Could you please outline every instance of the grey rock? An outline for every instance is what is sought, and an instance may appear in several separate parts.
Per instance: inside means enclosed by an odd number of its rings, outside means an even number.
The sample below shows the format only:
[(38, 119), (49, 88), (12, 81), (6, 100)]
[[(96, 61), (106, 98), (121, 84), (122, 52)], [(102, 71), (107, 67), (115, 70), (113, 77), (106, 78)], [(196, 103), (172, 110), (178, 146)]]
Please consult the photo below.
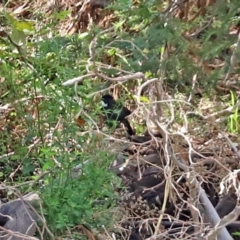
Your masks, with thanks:
[[(7, 203), (2, 204), (0, 208), (0, 225), (6, 229), (11, 231), (16, 232), (27, 235), (28, 236), (32, 236), (35, 234), (36, 230), (36, 225), (38, 220), (38, 216), (31, 207), (29, 203), (25, 201), (21, 200), (15, 200)], [(15, 236), (10, 237), (10, 234), (5, 233), (7, 232), (2, 231), (1, 235), (2, 235), (1, 239), (5, 240), (9, 239), (14, 240), (21, 240), (25, 238), (21, 237)]]

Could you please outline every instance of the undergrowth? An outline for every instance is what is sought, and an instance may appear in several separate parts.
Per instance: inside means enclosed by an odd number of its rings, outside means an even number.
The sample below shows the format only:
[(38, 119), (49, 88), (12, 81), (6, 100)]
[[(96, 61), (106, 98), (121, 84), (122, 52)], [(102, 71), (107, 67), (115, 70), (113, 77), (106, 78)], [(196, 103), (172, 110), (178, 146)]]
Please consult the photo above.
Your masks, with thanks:
[[(208, 99), (215, 101), (216, 94), (213, 89), (218, 79), (224, 76), (227, 67), (217, 67), (207, 73), (208, 65), (229, 57), (225, 53), (226, 48), (231, 48), (236, 39), (226, 34), (235, 20), (236, 12), (234, 8), (238, 2), (234, 1), (217, 11), (213, 7), (204, 15), (197, 17), (192, 21), (184, 21), (180, 18), (168, 17), (162, 10), (166, 4), (165, 0), (160, 6), (153, 1), (145, 1), (133, 4), (129, 1), (117, 1), (109, 9), (115, 14), (117, 21), (112, 24), (113, 30), (99, 35), (94, 49), (95, 59), (89, 59), (90, 42), (103, 30), (94, 22), (87, 32), (61, 36), (59, 32), (58, 24), (68, 19), (69, 11), (54, 12), (45, 25), (40, 20), (50, 15), (33, 15), (28, 19), (14, 16), (6, 8), (1, 14), (5, 30), (0, 40), (0, 84), (0, 102), (3, 106), (10, 104), (7, 109), (2, 109), (0, 124), (0, 163), (1, 167), (0, 178), (7, 184), (14, 184), (32, 181), (31, 187), (24, 185), (22, 191), (38, 191), (44, 202), (44, 211), (48, 225), (53, 233), (59, 236), (65, 233), (67, 229), (82, 224), (96, 228), (112, 225), (116, 221), (117, 195), (116, 191), (119, 187), (119, 179), (107, 170), (116, 154), (110, 154), (103, 137), (99, 137), (92, 131), (97, 129), (91, 120), (87, 119), (87, 127), (77, 125), (76, 120), (80, 107), (79, 96), (84, 102), (85, 110), (94, 121), (99, 121), (99, 100), (98, 91), (115, 88), (119, 93), (133, 100), (135, 91), (143, 82), (139, 80), (112, 83), (97, 77), (90, 76), (78, 85), (75, 92), (72, 88), (63, 87), (62, 83), (66, 80), (86, 74), (88, 61), (95, 61), (104, 65), (101, 71), (109, 76), (114, 77), (121, 75), (121, 69), (131, 73), (142, 72), (148, 77), (164, 76), (161, 80), (163, 85), (172, 93), (179, 93), (186, 100), (194, 93), (195, 88), (201, 88)], [(237, 109), (224, 126), (229, 128), (231, 132), (239, 132), (239, 115)], [(190, 36), (203, 26), (214, 11), (214, 21), (194, 38)], [(81, 162), (83, 166), (80, 175), (77, 179), (72, 176), (72, 169)], [(183, 123), (182, 115), (178, 112), (177, 116), (179, 125)], [(198, 108), (199, 101), (194, 98), (194, 107)], [(231, 104), (236, 104), (233, 94)], [(196, 74), (198, 80), (193, 83)], [(85, 134), (81, 134), (86, 130), (90, 130)], [(83, 164), (87, 160), (88, 164)]]

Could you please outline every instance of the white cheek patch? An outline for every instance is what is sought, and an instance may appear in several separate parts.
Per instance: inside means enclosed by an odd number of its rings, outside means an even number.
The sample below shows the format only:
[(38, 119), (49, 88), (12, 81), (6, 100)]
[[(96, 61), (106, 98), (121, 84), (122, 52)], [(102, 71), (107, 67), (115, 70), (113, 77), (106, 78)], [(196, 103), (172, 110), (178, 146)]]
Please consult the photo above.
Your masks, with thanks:
[(103, 101), (101, 101), (102, 106), (104, 107), (108, 107), (108, 104)]

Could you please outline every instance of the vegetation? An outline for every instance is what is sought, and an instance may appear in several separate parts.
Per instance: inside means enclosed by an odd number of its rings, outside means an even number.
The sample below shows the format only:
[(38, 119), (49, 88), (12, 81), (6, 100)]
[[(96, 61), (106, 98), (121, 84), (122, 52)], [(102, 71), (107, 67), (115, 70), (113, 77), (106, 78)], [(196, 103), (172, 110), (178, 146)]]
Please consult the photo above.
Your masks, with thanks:
[[(239, 99), (238, 69), (239, 33), (239, 1), (182, 1), (178, 4), (170, 1), (135, 1), (117, 0), (108, 5), (106, 1), (99, 1), (102, 6), (96, 5), (96, 1), (78, 1), (72, 0), (59, 4), (55, 1), (6, 1), (1, 2), (0, 59), (0, 177), (5, 186), (1, 196), (11, 199), (15, 198), (17, 189), (23, 194), (31, 191), (38, 192), (43, 202), (43, 211), (48, 227), (55, 237), (66, 236), (73, 239), (90, 239), (89, 232), (95, 235), (104, 234), (106, 240), (115, 231), (125, 214), (118, 204), (119, 196), (124, 190), (120, 178), (108, 169), (128, 140), (102, 127), (100, 99), (103, 92), (112, 92), (134, 112), (131, 121), (138, 135), (143, 135), (149, 126), (149, 118), (154, 122), (158, 121), (165, 126), (168, 133), (179, 135), (181, 140), (176, 140), (174, 152), (189, 153), (180, 143), (192, 138), (198, 145), (211, 139), (218, 145), (219, 138), (215, 135), (224, 133), (233, 138), (234, 145), (239, 142)], [(221, 157), (231, 158), (237, 154), (231, 146), (221, 152)], [(78, 177), (74, 177), (73, 168), (80, 164), (82, 166)], [(153, 103), (157, 101), (161, 102), (157, 105)], [(155, 111), (150, 108), (156, 106)]]

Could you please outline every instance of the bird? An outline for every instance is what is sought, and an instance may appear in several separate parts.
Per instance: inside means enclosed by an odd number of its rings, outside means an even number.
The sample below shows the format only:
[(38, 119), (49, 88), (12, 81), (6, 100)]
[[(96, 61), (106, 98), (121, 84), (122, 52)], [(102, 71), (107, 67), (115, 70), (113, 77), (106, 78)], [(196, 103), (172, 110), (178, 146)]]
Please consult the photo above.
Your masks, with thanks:
[(112, 95), (108, 94), (102, 96), (101, 105), (102, 103), (102, 109), (104, 113), (107, 118), (107, 124), (111, 127), (113, 127), (113, 121), (116, 121), (123, 124), (126, 128), (127, 129), (127, 133), (131, 136), (134, 135), (134, 132), (129, 122), (126, 118), (128, 116), (132, 113), (129, 109), (123, 106), (114, 99)]
[(229, 191), (226, 195), (222, 196), (222, 197), (219, 201), (215, 209), (218, 214), (220, 218), (222, 218), (230, 213), (236, 207), (237, 201), (237, 196), (234, 191)]

